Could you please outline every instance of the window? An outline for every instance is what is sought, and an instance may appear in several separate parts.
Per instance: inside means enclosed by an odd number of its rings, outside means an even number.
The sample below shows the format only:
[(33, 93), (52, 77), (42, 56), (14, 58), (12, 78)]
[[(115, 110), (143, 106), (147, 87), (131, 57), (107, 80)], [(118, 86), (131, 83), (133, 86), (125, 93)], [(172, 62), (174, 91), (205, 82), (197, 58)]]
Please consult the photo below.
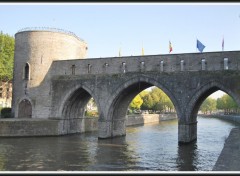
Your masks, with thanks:
[(72, 65), (71, 69), (72, 67), (72, 75), (75, 75), (75, 70), (76, 66), (74, 65)]
[(88, 64), (88, 73), (91, 73), (91, 66), (92, 68), (91, 64)]
[(224, 58), (224, 70), (228, 70), (228, 58)]
[(124, 74), (126, 71), (126, 63), (124, 61), (122, 64), (122, 70)]
[(24, 78), (25, 80), (29, 80), (30, 76), (29, 71), (29, 65), (30, 64), (26, 63), (24, 71), (25, 71)]
[(164, 61), (161, 61), (160, 64), (160, 71), (163, 72), (163, 67)]
[(202, 70), (206, 70), (206, 60), (204, 59), (203, 58), (201, 62)]
[(181, 71), (184, 71), (184, 60), (181, 60)]
[(107, 69), (109, 66), (109, 64), (107, 63), (104, 64), (105, 70), (106, 72), (107, 70)]
[(144, 61), (140, 62), (141, 65), (140, 66), (141, 71), (144, 71), (145, 64)]

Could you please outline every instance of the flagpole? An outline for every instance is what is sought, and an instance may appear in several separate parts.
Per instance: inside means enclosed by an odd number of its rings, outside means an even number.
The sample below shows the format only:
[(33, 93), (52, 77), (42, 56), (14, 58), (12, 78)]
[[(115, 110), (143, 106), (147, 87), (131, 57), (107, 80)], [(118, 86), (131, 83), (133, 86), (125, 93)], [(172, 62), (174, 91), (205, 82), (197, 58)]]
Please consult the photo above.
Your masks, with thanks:
[(224, 36), (223, 34), (222, 45), (222, 51), (224, 51)]
[(120, 41), (120, 46), (119, 53), (119, 57), (121, 57), (121, 43)]
[[(196, 46), (196, 53), (197, 51), (197, 44)], [(196, 43), (197, 41), (197, 36), (196, 38)]]

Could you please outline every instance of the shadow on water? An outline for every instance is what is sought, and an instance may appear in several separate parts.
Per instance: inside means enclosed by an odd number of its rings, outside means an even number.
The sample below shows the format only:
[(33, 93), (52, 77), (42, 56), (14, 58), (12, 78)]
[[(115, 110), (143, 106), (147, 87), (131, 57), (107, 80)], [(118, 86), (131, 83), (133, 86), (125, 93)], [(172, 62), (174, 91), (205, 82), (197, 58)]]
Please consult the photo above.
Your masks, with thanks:
[(176, 162), (177, 164), (178, 171), (196, 171), (197, 169), (196, 163), (198, 155), (197, 146), (197, 141), (194, 141), (189, 144), (179, 144), (178, 147), (178, 157)]
[(94, 165), (88, 167), (88, 170), (97, 171), (120, 171), (128, 169), (132, 169), (130, 167), (135, 165), (134, 157), (133, 159), (132, 156), (134, 153), (133, 151), (129, 151), (127, 142), (125, 136), (122, 137), (119, 137), (107, 139), (102, 139), (97, 142), (96, 154), (94, 158)]
[(156, 124), (146, 124), (143, 126), (135, 126), (127, 127), (126, 132), (126, 136), (99, 140), (97, 132), (92, 132), (80, 134), (52, 137), (43, 137), (1, 138), (0, 147), (0, 170), (3, 171), (211, 171), (223, 147), (224, 142), (232, 128), (237, 126), (214, 118), (198, 118), (198, 139), (187, 145), (183, 145), (178, 144), (178, 135), (177, 120), (161, 122)]

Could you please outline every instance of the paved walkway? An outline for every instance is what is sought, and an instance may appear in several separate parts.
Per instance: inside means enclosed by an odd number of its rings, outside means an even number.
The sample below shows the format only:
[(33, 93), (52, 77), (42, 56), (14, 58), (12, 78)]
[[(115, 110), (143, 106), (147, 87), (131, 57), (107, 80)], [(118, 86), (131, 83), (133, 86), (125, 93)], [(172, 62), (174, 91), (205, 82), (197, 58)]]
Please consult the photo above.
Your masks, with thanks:
[(213, 166), (213, 171), (240, 171), (240, 128), (233, 128), (230, 133), (228, 137), (225, 142), (224, 147), (214, 167)]

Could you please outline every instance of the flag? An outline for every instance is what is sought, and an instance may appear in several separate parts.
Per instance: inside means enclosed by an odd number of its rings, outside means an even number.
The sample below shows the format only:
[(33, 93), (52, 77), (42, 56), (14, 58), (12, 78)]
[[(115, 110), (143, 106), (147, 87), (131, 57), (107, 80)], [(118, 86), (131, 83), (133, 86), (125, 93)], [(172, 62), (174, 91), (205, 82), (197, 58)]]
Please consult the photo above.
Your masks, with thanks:
[(172, 46), (170, 40), (169, 43), (169, 54), (172, 50)]
[(144, 55), (144, 48), (142, 46), (142, 55)]
[(205, 46), (197, 39), (197, 47), (200, 52), (202, 52), (204, 50)]
[(223, 36), (222, 43), (222, 51), (224, 51), (224, 38)]

